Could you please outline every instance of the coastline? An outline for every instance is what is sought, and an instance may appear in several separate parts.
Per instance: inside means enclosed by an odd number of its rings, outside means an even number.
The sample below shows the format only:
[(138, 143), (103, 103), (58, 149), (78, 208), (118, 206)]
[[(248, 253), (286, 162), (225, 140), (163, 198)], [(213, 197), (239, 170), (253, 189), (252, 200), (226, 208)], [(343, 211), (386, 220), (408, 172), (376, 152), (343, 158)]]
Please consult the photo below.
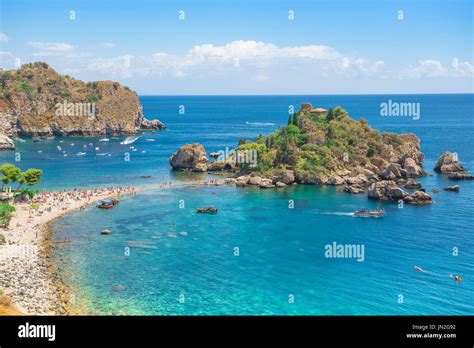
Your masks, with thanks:
[[(16, 211), (10, 223), (10, 227), (0, 231), (5, 235), (7, 243), (0, 247), (0, 286), (6, 295), (12, 298), (12, 309), (24, 314), (47, 315), (63, 315), (68, 314), (68, 304), (69, 294), (67, 288), (63, 285), (51, 259), (51, 250), (59, 244), (51, 240), (53, 232), (49, 227), (50, 223), (66, 214), (96, 203), (104, 199), (133, 195), (146, 187), (130, 187), (125, 188), (115, 188), (61, 191), (52, 193), (44, 193), (51, 196), (40, 203), (40, 208), (33, 214), (30, 209), (30, 203), (15, 204)], [(72, 197), (57, 204), (53, 198), (58, 196)]]

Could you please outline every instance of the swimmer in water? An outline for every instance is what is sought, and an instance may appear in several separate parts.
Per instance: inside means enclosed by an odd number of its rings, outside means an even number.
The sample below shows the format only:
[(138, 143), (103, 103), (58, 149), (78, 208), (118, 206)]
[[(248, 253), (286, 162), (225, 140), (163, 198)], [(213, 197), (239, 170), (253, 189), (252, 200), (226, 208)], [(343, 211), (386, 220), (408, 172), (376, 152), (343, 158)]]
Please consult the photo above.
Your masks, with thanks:
[(416, 270), (424, 272), (426, 271), (424, 270), (420, 267), (415, 265), (413, 268)]
[(457, 275), (454, 275), (454, 276), (451, 274), (447, 275), (451, 278), (452, 278), (457, 281), (461, 282), (462, 280), (461, 276)]

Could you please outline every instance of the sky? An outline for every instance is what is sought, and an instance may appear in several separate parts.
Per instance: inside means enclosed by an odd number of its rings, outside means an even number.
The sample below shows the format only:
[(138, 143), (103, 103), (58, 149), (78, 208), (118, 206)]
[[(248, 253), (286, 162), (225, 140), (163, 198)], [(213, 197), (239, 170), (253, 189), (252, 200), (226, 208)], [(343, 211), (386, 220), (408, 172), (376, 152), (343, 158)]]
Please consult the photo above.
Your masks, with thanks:
[(45, 61), (59, 72), (85, 81), (100, 80), (115, 80), (130, 87), (142, 95), (212, 95), (297, 94), (474, 93), (473, 0), (262, 0), (244, 1), (190, 0), (186, 1), (136, 0), (0, 0), (0, 68), (13, 69), (26, 62)]

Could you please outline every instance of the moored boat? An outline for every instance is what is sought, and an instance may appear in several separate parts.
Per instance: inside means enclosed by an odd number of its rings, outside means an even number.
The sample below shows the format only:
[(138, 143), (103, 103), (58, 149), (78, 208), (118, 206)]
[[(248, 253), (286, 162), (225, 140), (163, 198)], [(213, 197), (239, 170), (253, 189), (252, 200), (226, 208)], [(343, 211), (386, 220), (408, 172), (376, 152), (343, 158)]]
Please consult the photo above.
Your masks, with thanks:
[(381, 216), (385, 215), (385, 212), (383, 208), (381, 209), (372, 211), (364, 209), (358, 210), (354, 212), (354, 215), (359, 216)]
[(218, 212), (218, 209), (214, 207), (204, 207), (200, 208), (197, 208), (197, 212), (200, 213), (214, 214)]
[(102, 202), (97, 203), (97, 207), (101, 209), (110, 209), (112, 208), (120, 202), (116, 199), (107, 199), (105, 200), (100, 201)]

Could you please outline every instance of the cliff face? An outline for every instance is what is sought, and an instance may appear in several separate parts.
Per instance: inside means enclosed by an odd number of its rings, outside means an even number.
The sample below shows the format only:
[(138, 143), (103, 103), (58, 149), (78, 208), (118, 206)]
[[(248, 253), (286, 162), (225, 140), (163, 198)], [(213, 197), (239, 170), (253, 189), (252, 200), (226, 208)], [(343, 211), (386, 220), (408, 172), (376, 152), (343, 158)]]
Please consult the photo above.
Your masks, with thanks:
[(90, 136), (113, 135), (127, 135), (135, 133), (138, 129), (166, 129), (160, 121), (149, 121), (144, 118), (141, 105), (135, 92), (116, 82), (111, 81), (83, 82), (66, 75), (60, 75), (45, 63), (38, 62), (24, 65), (18, 70), (4, 72), (0, 74), (0, 133), (12, 137), (53, 136)]

